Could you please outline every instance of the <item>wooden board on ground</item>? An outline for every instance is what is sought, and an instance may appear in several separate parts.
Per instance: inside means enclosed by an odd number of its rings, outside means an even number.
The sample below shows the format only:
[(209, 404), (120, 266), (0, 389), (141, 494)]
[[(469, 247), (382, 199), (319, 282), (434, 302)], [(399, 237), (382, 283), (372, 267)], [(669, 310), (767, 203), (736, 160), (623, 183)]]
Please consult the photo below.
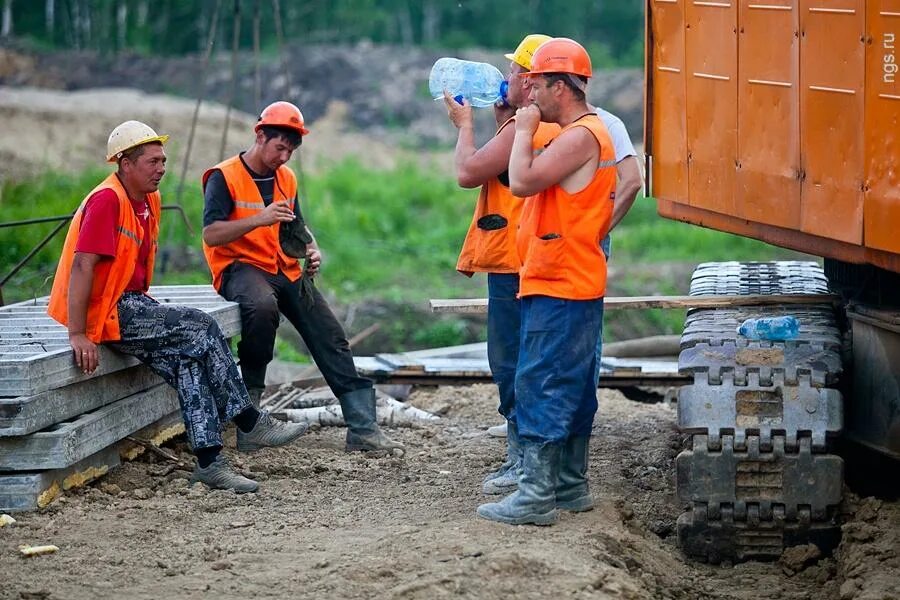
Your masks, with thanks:
[(378, 361), (393, 369), (397, 369), (407, 371), (423, 372), (425, 369), (424, 365), (416, 359), (402, 353), (397, 353), (391, 354), (384, 353), (380, 354), (376, 354), (374, 358)]
[[(608, 297), (604, 299), (604, 310), (633, 309), (663, 309), (720, 308), (740, 306), (760, 306), (780, 304), (789, 304), (793, 305), (835, 303), (841, 300), (839, 296), (832, 294), (788, 294), (786, 295), (699, 296), (650, 296), (628, 297)], [(440, 313), (487, 313), (487, 298), (476, 298), (474, 299), (430, 299), (431, 312)]]
[(6, 438), (0, 438), (0, 470), (16, 471), (56, 469), (68, 467), (134, 433), (178, 409), (179, 403), (176, 391), (166, 384), (161, 384), (55, 426), (26, 436)]
[[(0, 308), (0, 397), (32, 396), (53, 389), (99, 377), (134, 366), (139, 362), (133, 357), (119, 354), (104, 346), (100, 347), (100, 367), (92, 375), (85, 375), (75, 367), (70, 350), (65, 342), (66, 329), (41, 312), (46, 310), (47, 296)], [(221, 298), (211, 286), (158, 286), (150, 289), (150, 295), (162, 302), (196, 307), (213, 316), (226, 338), (239, 334), (241, 325), (238, 306)], [(16, 312), (25, 309), (39, 311), (29, 317)], [(26, 344), (22, 339), (30, 335)]]
[[(491, 381), (491, 373), (485, 351), (483, 357), (459, 358), (439, 356), (440, 348), (427, 351), (428, 356), (419, 355), (414, 368), (395, 367), (379, 359), (380, 354), (373, 357), (355, 357), (355, 364), (360, 374), (370, 377), (381, 383), (386, 382), (428, 384), (461, 384)], [(681, 385), (689, 380), (678, 373), (678, 364), (676, 360), (630, 359), (620, 359), (612, 357), (602, 357), (600, 373), (600, 387), (619, 387), (625, 385), (672, 385)], [(474, 355), (478, 352), (475, 344), (466, 353)], [(405, 353), (409, 356), (415, 353)]]

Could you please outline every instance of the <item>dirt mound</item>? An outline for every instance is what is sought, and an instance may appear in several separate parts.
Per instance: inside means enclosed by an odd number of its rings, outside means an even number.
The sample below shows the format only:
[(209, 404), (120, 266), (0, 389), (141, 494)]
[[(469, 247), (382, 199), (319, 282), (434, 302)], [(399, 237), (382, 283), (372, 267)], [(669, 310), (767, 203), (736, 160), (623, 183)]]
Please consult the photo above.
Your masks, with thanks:
[[(103, 164), (109, 131), (124, 120), (138, 119), (171, 136), (167, 149), (169, 156), (169, 177), (180, 176), (195, 108), (195, 101), (162, 94), (149, 94), (133, 89), (95, 89), (69, 92), (34, 88), (0, 88), (0, 127), (5, 133), (0, 139), (0, 176), (14, 178), (37, 174), (46, 169), (77, 170)], [(309, 126), (314, 132), (302, 150), (303, 167), (313, 172), (324, 165), (354, 155), (375, 168), (391, 168), (401, 156), (412, 159), (412, 153), (404, 153), (361, 133), (347, 130), (347, 105), (334, 101), (322, 117)], [(199, 177), (203, 170), (219, 161), (227, 107), (211, 103), (203, 103), (200, 109), (188, 172), (188, 177)], [(255, 117), (233, 109), (228, 120), (225, 157), (249, 147)], [(446, 165), (453, 161), (441, 160)]]
[[(673, 459), (681, 446), (672, 406), (635, 404), (613, 391), (601, 391), (591, 453), (591, 478), (596, 507), (591, 513), (565, 514), (553, 528), (511, 527), (476, 519), (473, 509), (487, 499), (480, 493), (481, 477), (500, 462), (505, 441), (487, 436), (485, 427), (498, 423), (496, 388), (485, 386), (416, 388), (409, 402), (443, 414), (440, 423), (391, 430), (409, 449), (404, 457), (367, 457), (342, 453), (343, 429), (323, 428), (306, 435), (293, 446), (244, 456), (227, 451), (239, 467), (261, 481), (260, 493), (241, 496), (188, 484), (189, 471), (148, 458), (126, 465), (85, 490), (70, 493), (40, 513), (20, 515), (16, 525), (0, 529), (0, 573), (4, 573), (0, 597), (86, 598), (102, 597), (159, 598), (205, 597), (211, 591), (221, 598), (285, 597), (398, 598), (626, 598), (630, 599), (703, 598), (751, 599), (761, 597), (826, 600), (899, 597), (900, 568), (897, 564), (898, 503), (850, 499), (847, 509), (844, 541), (833, 559), (800, 554), (782, 563), (713, 567), (685, 560), (674, 543), (674, 524), (680, 509), (674, 497)], [(59, 553), (25, 561), (16, 556), (18, 544), (58, 544)], [(183, 443), (174, 450), (190, 462)]]
[[(288, 73), (274, 57), (260, 64), (262, 87), (257, 103), (252, 55), (240, 55), (239, 78), (231, 104), (241, 111), (232, 126), (239, 135), (227, 137), (243, 144), (246, 123), (265, 103), (285, 98), (299, 103), (308, 121), (314, 125), (310, 146), (333, 149), (340, 155), (346, 148), (378, 167), (391, 147), (409, 149), (410, 154), (452, 149), (457, 132), (447, 121), (444, 109), (427, 95), (426, 82), (432, 63), (444, 54), (492, 63), (505, 70), (506, 64), (501, 52), (472, 50), (460, 52), (384, 46), (363, 42), (345, 46), (293, 45), (287, 49)], [(126, 114), (131, 118), (168, 112), (179, 100), (167, 97), (174, 94), (187, 100), (177, 111), (186, 113), (170, 131), (186, 142), (195, 97), (201, 96), (212, 103), (205, 113), (203, 145), (209, 155), (217, 158), (221, 137), (223, 103), (230, 101), (230, 55), (217, 55), (205, 73), (199, 56), (166, 58), (124, 53), (106, 56), (84, 51), (38, 53), (20, 46), (0, 46), (0, 87), (0, 127), (7, 132), (17, 115), (3, 108), (14, 88), (56, 89), (60, 94), (46, 96), (43, 114), (56, 129), (56, 134), (39, 131), (43, 123), (26, 121), (40, 141), (75, 139), (79, 152), (84, 146), (83, 137), (70, 138), (54, 116), (68, 117), (74, 111), (83, 111), (96, 139), (118, 122), (113, 118), (96, 123), (95, 114)], [(589, 86), (589, 100), (621, 116), (637, 141), (642, 135), (642, 75), (639, 69), (598, 71)], [(148, 94), (121, 105), (121, 97), (67, 95), (60, 92), (94, 90), (98, 88), (132, 88)], [(492, 110), (476, 111), (479, 143), (485, 141), (494, 131)], [(33, 154), (23, 155), (1, 148), (2, 157), (17, 163), (17, 171), (29, 166)], [(338, 115), (339, 131), (319, 131)], [(205, 76), (206, 87), (199, 88)]]

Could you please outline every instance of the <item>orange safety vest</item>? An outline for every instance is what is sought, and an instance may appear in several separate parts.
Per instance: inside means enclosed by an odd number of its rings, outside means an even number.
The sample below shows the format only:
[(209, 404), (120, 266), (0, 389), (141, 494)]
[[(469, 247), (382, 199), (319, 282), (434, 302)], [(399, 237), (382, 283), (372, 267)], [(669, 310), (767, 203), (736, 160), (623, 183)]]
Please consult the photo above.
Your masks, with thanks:
[[(498, 176), (491, 179), (482, 185), (476, 205), (472, 221), (461, 250), (456, 268), (461, 273), (470, 277), (476, 272), (503, 273), (518, 273), (520, 265), (516, 244), (516, 233), (522, 209), (522, 199), (513, 195), (508, 186), (508, 178), (505, 183)], [(541, 122), (533, 137), (533, 149), (538, 153), (559, 133), (560, 127), (555, 124)], [(504, 218), (507, 224), (494, 229), (481, 220), (490, 215)], [(505, 122), (497, 129), (496, 136), (507, 126), (514, 122), (513, 116)]]
[[(221, 291), (222, 274), (229, 265), (236, 261), (252, 265), (274, 275), (280, 270), (292, 281), (298, 280), (302, 272), (298, 259), (288, 256), (282, 251), (279, 241), (279, 222), (268, 226), (259, 227), (224, 245), (212, 246), (203, 243), (203, 250), (213, 277), (213, 285), (217, 291)], [(257, 186), (238, 155), (218, 164), (204, 173), (202, 179), (204, 190), (209, 177), (216, 169), (222, 172), (234, 203), (234, 209), (227, 220), (237, 220), (254, 216), (266, 207)], [(292, 200), (297, 194), (297, 180), (292, 170), (285, 165), (277, 169), (274, 174), (275, 180), (273, 202)]]
[[(103, 189), (111, 189), (116, 193), (119, 203), (115, 256), (110, 260), (102, 260), (95, 266), (93, 282), (88, 306), (85, 336), (95, 343), (121, 340), (117, 304), (132, 277), (143, 240), (143, 230), (126, 191), (114, 172), (89, 193), (84, 199), (74, 215), (66, 237), (51, 291), (47, 313), (64, 326), (68, 326), (68, 291), (77, 242), (83, 218), (85, 204), (92, 195)], [(151, 282), (158, 245), (159, 221), (161, 206), (161, 197), (158, 191), (146, 195), (149, 208), (148, 226), (151, 243), (146, 265), (146, 286)]]
[(556, 184), (525, 200), (517, 240), (517, 245), (522, 264), (520, 275), (520, 297), (540, 295), (566, 299), (585, 300), (604, 297), (606, 289), (606, 260), (599, 244), (607, 234), (611, 223), (616, 187), (616, 166), (614, 149), (607, 129), (600, 118), (593, 113), (582, 117), (561, 130), (560, 136), (569, 128), (584, 127), (592, 133), (600, 146), (599, 166), (591, 182), (581, 191), (569, 194), (560, 185)]

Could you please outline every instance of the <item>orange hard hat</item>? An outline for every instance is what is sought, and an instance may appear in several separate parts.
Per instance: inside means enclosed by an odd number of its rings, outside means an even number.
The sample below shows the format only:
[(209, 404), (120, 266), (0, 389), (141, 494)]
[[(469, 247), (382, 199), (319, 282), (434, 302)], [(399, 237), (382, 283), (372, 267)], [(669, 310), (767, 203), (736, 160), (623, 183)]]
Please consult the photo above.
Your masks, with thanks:
[(563, 73), (586, 77), (592, 77), (592, 70), (590, 58), (584, 47), (574, 40), (567, 38), (552, 38), (539, 46), (532, 57), (530, 75), (549, 73)]
[(296, 105), (286, 101), (277, 101), (267, 106), (261, 113), (255, 126), (254, 131), (258, 132), (263, 126), (269, 126), (290, 129), (295, 131), (304, 136), (310, 132), (304, 125), (304, 118), (302, 113)]

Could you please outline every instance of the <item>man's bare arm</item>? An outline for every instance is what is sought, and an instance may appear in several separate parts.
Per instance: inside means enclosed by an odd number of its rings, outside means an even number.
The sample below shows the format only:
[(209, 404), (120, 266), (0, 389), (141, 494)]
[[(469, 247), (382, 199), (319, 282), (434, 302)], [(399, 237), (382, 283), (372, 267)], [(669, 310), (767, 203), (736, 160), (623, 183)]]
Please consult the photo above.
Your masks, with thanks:
[(510, 187), (513, 194), (522, 197), (533, 195), (555, 184), (572, 187), (576, 191), (587, 185), (593, 176), (594, 169), (583, 169), (588, 163), (596, 164), (599, 148), (594, 137), (586, 128), (580, 127), (573, 128), (560, 135), (545, 151), (536, 157), (532, 157), (531, 134), (517, 126), (517, 132), (510, 160)]
[(70, 344), (73, 350), (75, 363), (86, 374), (93, 373), (99, 365), (99, 351), (96, 345), (86, 337), (87, 316), (96, 265), (104, 258), (100, 254), (76, 252), (74, 256), (70, 277), (68, 295), (68, 328)]
[(462, 188), (476, 188), (507, 170), (514, 134), (514, 128), (506, 127), (479, 149), (475, 146), (472, 107), (467, 103), (460, 105), (445, 93), (445, 100), (450, 120), (459, 130), (454, 157), (458, 183)]
[(632, 205), (643, 184), (639, 163), (636, 156), (628, 156), (617, 164), (617, 175), (618, 179), (612, 219), (610, 229), (614, 228), (624, 217)]
[(202, 236), (205, 243), (210, 246), (220, 246), (236, 240), (258, 227), (271, 225), (277, 222), (284, 222), (291, 221), (296, 218), (288, 200), (283, 202), (274, 202), (255, 215), (241, 219), (216, 221), (203, 228)]

